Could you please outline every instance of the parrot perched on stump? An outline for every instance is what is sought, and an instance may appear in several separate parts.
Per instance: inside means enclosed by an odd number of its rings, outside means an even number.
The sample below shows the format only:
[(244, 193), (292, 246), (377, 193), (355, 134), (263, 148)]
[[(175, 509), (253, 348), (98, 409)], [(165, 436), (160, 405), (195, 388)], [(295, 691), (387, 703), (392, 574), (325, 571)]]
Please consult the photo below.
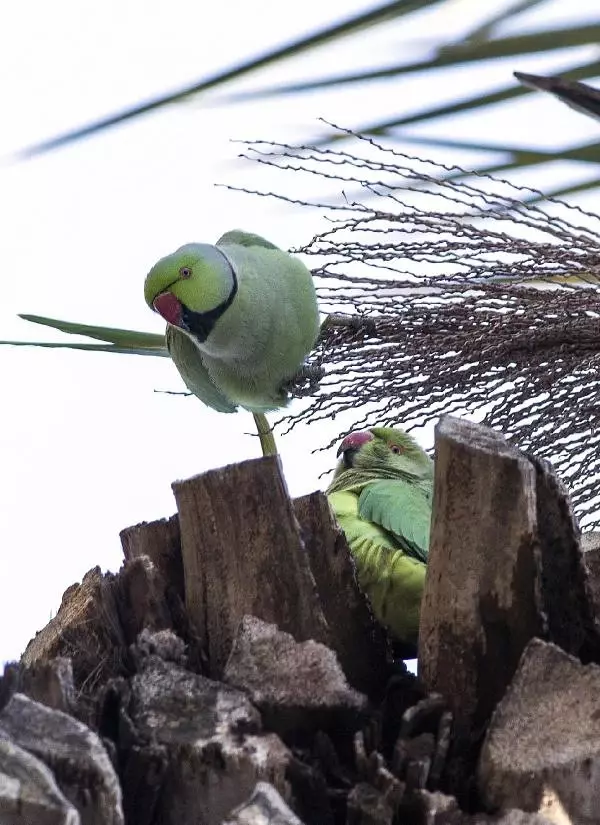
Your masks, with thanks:
[(286, 386), (301, 369), (305, 358), (314, 346), (319, 330), (319, 316), (314, 285), (310, 271), (298, 260), (259, 236), (236, 230), (225, 233), (215, 244), (190, 243), (158, 261), (146, 276), (144, 291), (146, 303), (167, 321), (166, 340), (169, 353), (188, 389), (209, 407), (224, 413), (234, 413), (239, 406), (254, 413), (262, 440), (269, 428), (263, 413), (287, 405), (289, 398)]
[(399, 428), (376, 427), (369, 430), (350, 433), (341, 443), (337, 455), (341, 456), (332, 481), (326, 493), (337, 520), (345, 535), (356, 563), (359, 584), (369, 598), (376, 618), (389, 629), (402, 648), (402, 656), (414, 654), (417, 642), (421, 601), (424, 585), (429, 544), (433, 491), (433, 461), (411, 436)]

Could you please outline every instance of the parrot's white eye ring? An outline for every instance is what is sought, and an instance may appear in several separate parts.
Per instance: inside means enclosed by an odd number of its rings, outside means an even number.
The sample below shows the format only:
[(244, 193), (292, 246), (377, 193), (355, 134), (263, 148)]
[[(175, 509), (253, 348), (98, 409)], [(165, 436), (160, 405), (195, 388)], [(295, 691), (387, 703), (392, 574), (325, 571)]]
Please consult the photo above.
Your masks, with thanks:
[(402, 448), (398, 445), (392, 444), (390, 447), (391, 452), (396, 453), (394, 454), (399, 454), (403, 452)]
[(179, 270), (179, 276), (183, 279), (187, 279), (191, 277), (192, 275), (192, 271), (191, 267), (187, 266), (182, 266)]

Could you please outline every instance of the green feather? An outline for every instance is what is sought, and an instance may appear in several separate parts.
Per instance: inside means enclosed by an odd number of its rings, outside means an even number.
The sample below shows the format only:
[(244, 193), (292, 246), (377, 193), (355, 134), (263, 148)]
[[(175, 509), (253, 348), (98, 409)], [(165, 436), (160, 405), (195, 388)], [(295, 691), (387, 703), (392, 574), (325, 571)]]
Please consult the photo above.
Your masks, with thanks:
[(233, 244), (245, 247), (259, 247), (281, 251), (278, 247), (260, 236), (252, 233), (247, 233), (240, 230), (233, 230), (223, 234), (216, 244), (218, 246), (231, 245)]
[(187, 388), (208, 406), (221, 413), (234, 413), (237, 408), (216, 386), (212, 380), (203, 362), (201, 353), (196, 345), (186, 334), (175, 327), (168, 325), (166, 336), (168, 350)]
[(393, 535), (402, 549), (408, 554), (425, 563), (427, 559), (430, 535), (431, 501), (421, 489), (401, 479), (387, 480), (371, 483), (364, 487), (359, 497), (359, 515), (363, 520), (375, 522)]

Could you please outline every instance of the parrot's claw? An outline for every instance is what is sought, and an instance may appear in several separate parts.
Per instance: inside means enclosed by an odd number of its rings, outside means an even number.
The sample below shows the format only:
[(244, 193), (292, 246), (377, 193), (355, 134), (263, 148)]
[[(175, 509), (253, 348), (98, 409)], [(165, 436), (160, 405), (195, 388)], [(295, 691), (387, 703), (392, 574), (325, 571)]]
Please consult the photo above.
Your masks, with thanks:
[(292, 378), (283, 385), (282, 389), (295, 397), (300, 397), (310, 395), (315, 391), (324, 374), (324, 368), (318, 364), (304, 364)]
[(394, 747), (392, 762), (392, 769), (397, 776), (405, 780), (407, 787), (414, 788), (428, 788), (432, 791), (438, 786), (447, 758), (452, 733), (453, 717), (441, 695), (432, 693), (407, 710), (403, 713), (400, 731)]

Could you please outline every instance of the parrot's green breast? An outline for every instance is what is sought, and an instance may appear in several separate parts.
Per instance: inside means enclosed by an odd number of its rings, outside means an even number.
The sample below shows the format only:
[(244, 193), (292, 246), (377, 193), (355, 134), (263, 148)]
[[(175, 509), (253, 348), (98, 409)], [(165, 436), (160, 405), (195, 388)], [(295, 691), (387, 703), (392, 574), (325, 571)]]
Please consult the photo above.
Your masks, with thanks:
[(328, 498), (339, 525), (343, 531), (355, 561), (359, 584), (369, 598), (376, 618), (391, 630), (398, 640), (412, 644), (417, 644), (421, 602), (425, 579), (426, 567), (424, 562), (408, 554), (394, 535), (375, 522), (366, 520), (360, 516), (360, 493), (352, 491), (339, 491), (328, 494)]
[(383, 547), (387, 547), (391, 551), (398, 549), (398, 544), (390, 534), (377, 524), (363, 520), (359, 515), (359, 495), (350, 491), (332, 492), (328, 497), (329, 501), (332, 506), (339, 524), (344, 531), (347, 540), (352, 549), (361, 549), (362, 545), (371, 542), (375, 542)]

